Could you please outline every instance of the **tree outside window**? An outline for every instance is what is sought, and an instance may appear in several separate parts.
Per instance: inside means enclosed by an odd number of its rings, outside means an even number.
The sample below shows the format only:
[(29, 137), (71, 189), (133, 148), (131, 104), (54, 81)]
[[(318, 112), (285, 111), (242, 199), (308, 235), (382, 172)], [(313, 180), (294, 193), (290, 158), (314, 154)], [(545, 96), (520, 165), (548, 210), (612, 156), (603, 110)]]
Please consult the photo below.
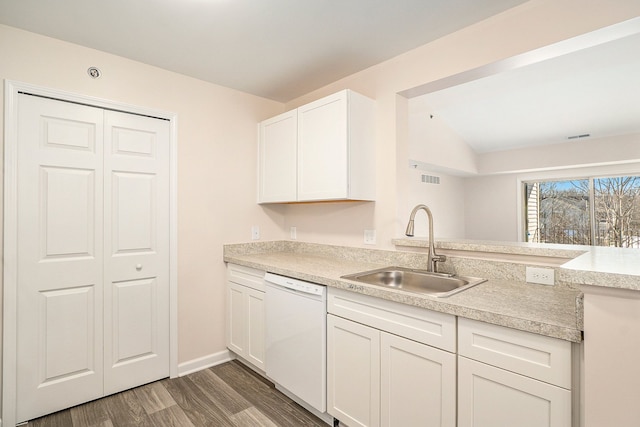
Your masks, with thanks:
[(533, 242), (627, 247), (640, 247), (640, 176), (625, 176), (621, 177), (592, 178), (557, 181), (538, 181), (525, 183), (525, 219), (526, 241)]
[(630, 247), (640, 247), (640, 176), (626, 176), (625, 177), (603, 178), (593, 179), (594, 185), (595, 217), (596, 221), (595, 228), (595, 244), (601, 246)]

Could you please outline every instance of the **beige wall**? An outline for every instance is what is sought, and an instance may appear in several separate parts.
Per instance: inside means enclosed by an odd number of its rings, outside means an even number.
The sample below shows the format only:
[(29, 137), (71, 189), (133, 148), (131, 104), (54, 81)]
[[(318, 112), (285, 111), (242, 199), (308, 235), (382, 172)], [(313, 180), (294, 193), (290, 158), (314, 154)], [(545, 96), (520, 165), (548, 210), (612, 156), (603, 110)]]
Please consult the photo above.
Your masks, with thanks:
[[(391, 239), (402, 234), (413, 201), (409, 193), (407, 100), (397, 95), (400, 91), (637, 16), (640, 12), (640, 3), (627, 1), (563, 0), (532, 0), (518, 7), (332, 84), (288, 103), (287, 110), (344, 88), (350, 88), (376, 99), (377, 202), (373, 203), (339, 203), (275, 206), (260, 206), (255, 203), (256, 122), (285, 110), (280, 104), (97, 51), (0, 26), (0, 77), (147, 107), (178, 113), (179, 197), (179, 362), (185, 362), (224, 350), (224, 274), (221, 251), (224, 243), (248, 241), (251, 225), (260, 225), (263, 241), (288, 237), (289, 226), (297, 226), (299, 240), (361, 246), (365, 227), (377, 230), (379, 248), (392, 248)], [(90, 65), (102, 68), (103, 76), (97, 80), (90, 79), (85, 72)]]
[(640, 406), (638, 405), (640, 376), (640, 364), (638, 364), (638, 354), (640, 350), (640, 335), (637, 330), (640, 323), (640, 293), (636, 291), (583, 286), (584, 295), (584, 325), (585, 329), (584, 354), (585, 371), (583, 380), (584, 384), (584, 405), (585, 427), (615, 426), (620, 427), (635, 427), (640, 425)]
[(476, 240), (518, 241), (518, 218), (519, 214), (517, 202), (518, 192), (518, 185), (517, 176), (511, 175), (498, 175), (482, 177), (466, 178), (463, 186), (464, 202), (464, 238)]
[[(283, 111), (281, 104), (97, 51), (0, 25), (0, 79), (8, 79), (170, 112), (178, 114), (178, 180), (179, 356), (179, 362), (184, 362), (224, 350), (224, 265), (222, 259), (222, 244), (232, 242), (249, 241), (251, 225), (259, 225), (263, 239), (282, 239), (283, 214), (276, 209), (266, 211), (256, 204), (256, 125), (258, 121)], [(97, 80), (90, 79), (86, 71), (89, 66), (97, 66), (104, 74)]]

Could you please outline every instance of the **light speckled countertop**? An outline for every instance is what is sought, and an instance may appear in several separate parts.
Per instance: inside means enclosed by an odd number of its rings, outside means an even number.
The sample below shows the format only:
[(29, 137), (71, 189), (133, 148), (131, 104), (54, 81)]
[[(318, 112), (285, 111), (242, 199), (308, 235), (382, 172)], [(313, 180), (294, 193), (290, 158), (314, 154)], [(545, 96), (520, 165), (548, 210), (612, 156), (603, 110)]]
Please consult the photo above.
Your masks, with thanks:
[(511, 280), (490, 279), (486, 282), (446, 298), (440, 298), (370, 285), (339, 278), (345, 275), (392, 265), (414, 267), (424, 263), (425, 254), (396, 251), (387, 251), (313, 244), (285, 241), (228, 245), (224, 246), (224, 261), (271, 272), (307, 281), (399, 302), (459, 316), (575, 342), (582, 341), (582, 300), (580, 291), (568, 287), (533, 285)]
[[(568, 259), (572, 259), (589, 251), (592, 247), (577, 245), (545, 244), (518, 242), (510, 242), (458, 239), (448, 239), (435, 241), (436, 248), (470, 251), (479, 251), (489, 253), (514, 254), (564, 258)], [(396, 246), (419, 247), (428, 247), (428, 240), (417, 238), (399, 238), (392, 241)]]
[(640, 249), (616, 248), (603, 248), (595, 247), (591, 250), (562, 265), (560, 273), (563, 280), (578, 284), (620, 289), (640, 290)]
[[(504, 255), (512, 255), (554, 259), (559, 266), (557, 281), (565, 283), (571, 283), (575, 285), (587, 285), (608, 288), (635, 290), (640, 290), (640, 249), (634, 248), (624, 248), (589, 246), (511, 242), (473, 241), (469, 240), (445, 240), (436, 242), (436, 249), (489, 253)], [(423, 248), (428, 246), (428, 240), (403, 238), (392, 240), (395, 245), (404, 247)]]

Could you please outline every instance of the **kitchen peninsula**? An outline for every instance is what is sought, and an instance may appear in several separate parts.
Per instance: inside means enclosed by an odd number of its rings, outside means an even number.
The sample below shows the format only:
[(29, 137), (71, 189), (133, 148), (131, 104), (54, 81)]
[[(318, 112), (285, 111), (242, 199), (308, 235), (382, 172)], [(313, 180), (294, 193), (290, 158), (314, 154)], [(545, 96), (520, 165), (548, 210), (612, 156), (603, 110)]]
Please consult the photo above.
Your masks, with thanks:
[[(629, 330), (632, 326), (629, 322), (640, 323), (640, 319), (621, 318), (627, 313), (639, 313), (633, 307), (640, 305), (636, 290), (640, 290), (640, 254), (625, 249), (456, 240), (436, 242), (437, 252), (447, 254), (447, 262), (442, 265), (444, 271), (487, 278), (487, 282), (446, 298), (437, 298), (349, 281), (340, 276), (392, 265), (424, 269), (428, 242), (417, 239), (397, 239), (392, 242), (401, 250), (389, 251), (285, 241), (224, 245), (224, 258), (226, 262), (283, 275), (370, 297), (418, 307), (467, 319), (565, 341), (572, 343), (573, 387), (581, 392), (573, 394), (573, 409), (572, 421), (577, 424), (580, 418), (597, 417), (599, 413), (610, 414), (610, 410), (602, 411), (601, 404), (614, 405), (607, 396), (632, 395), (627, 387), (640, 375), (616, 346), (640, 346)], [(552, 267), (555, 272), (555, 287), (525, 283), (526, 265)], [(619, 412), (620, 425), (626, 425), (625, 420), (634, 419), (633, 405), (627, 405), (625, 410)], [(603, 304), (623, 304), (628, 310), (607, 309), (605, 318), (597, 308)], [(615, 353), (615, 366), (610, 362)]]

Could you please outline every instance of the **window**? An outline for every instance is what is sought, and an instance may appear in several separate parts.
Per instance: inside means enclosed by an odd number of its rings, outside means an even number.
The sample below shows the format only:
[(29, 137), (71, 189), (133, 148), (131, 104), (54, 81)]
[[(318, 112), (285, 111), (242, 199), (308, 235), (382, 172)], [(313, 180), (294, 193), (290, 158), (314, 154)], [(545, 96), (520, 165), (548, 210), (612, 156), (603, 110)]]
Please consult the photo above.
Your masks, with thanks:
[(624, 176), (622, 177), (601, 177), (555, 181), (533, 181), (524, 183), (525, 205), (525, 240), (531, 242), (590, 245), (640, 248), (640, 176)]

